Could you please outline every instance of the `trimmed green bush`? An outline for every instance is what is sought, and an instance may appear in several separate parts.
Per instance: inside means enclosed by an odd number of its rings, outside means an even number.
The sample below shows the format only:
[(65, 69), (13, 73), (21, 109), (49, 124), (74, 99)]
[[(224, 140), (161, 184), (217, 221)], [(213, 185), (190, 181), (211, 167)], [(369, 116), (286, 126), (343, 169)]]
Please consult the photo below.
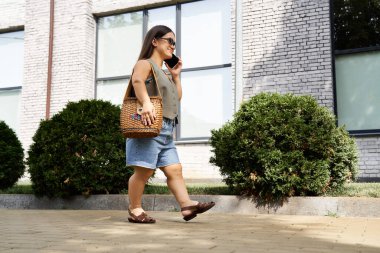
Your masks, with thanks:
[(27, 163), (31, 177), (33, 190), (37, 196), (45, 195), (49, 197), (65, 197), (78, 194), (84, 195), (106, 193), (118, 193), (127, 187), (129, 178), (132, 174), (132, 170), (125, 165), (125, 141), (119, 129), (119, 122), (120, 108), (108, 102), (97, 100), (83, 100), (68, 103), (66, 108), (48, 120), (42, 121), (33, 138), (34, 143), (30, 147)]
[(239, 192), (243, 195), (255, 197), (264, 203), (273, 203), (280, 202), (291, 196), (310, 196), (319, 195), (329, 190), (341, 187), (344, 183), (355, 179), (358, 170), (356, 145), (354, 141), (342, 127), (336, 127), (334, 115), (326, 108), (318, 105), (316, 100), (310, 96), (297, 96), (290, 94), (283, 95), (268, 93), (262, 93), (253, 97), (242, 105), (239, 111), (234, 115), (234, 119), (218, 130), (213, 130), (211, 140), (213, 155), (209, 162), (220, 167), (221, 174), (225, 177), (225, 182), (235, 191)]
[(24, 173), (25, 169), (24, 162), (23, 163), (24, 155), (22, 146), (15, 133), (4, 121), (0, 121), (0, 189), (6, 189), (13, 186)]

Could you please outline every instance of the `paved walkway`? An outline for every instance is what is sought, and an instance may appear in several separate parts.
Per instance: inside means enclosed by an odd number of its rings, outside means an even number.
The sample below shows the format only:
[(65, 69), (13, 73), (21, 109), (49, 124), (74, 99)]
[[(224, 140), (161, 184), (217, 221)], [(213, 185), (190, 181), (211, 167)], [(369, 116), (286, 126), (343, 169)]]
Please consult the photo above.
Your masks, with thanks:
[(201, 215), (192, 221), (187, 223), (183, 221), (178, 212), (152, 212), (148, 213), (159, 221), (155, 224), (132, 224), (127, 222), (127, 213), (123, 211), (47, 210), (14, 210), (0, 209), (0, 252), (42, 252), (46, 253), (75, 252), (125, 252), (129, 253), (140, 252), (168, 253), (173, 252), (180, 253), (195, 252), (199, 253), (208, 252), (235, 253), (260, 252), (292, 252), (315, 253), (330, 252), (339, 253), (362, 252), (380, 252), (380, 218), (353, 218), (317, 216), (252, 215), (220, 214), (213, 213)]

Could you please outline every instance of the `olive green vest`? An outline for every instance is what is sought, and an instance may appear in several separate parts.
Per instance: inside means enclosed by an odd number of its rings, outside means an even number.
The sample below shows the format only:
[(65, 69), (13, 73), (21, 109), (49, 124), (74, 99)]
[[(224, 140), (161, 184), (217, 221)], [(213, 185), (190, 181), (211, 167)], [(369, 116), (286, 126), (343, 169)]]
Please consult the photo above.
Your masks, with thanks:
[[(147, 59), (151, 64), (155, 72), (158, 84), (162, 98), (163, 102), (163, 117), (171, 119), (174, 119), (178, 114), (179, 101), (178, 96), (178, 92), (175, 84), (170, 77), (150, 59)], [(157, 95), (156, 89), (156, 85), (152, 81), (153, 79), (151, 75), (146, 81), (146, 86), (149, 96)]]

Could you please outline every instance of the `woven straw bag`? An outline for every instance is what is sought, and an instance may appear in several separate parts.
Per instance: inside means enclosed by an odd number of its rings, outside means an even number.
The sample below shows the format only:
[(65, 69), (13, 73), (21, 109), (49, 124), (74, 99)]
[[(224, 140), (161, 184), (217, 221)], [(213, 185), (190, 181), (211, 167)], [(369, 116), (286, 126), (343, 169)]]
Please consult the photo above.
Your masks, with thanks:
[(142, 105), (138, 101), (133, 91), (132, 78), (131, 76), (123, 101), (123, 104), (121, 109), (120, 120), (120, 126), (122, 134), (126, 138), (150, 138), (158, 136), (162, 127), (163, 115), (162, 97), (159, 89), (156, 74), (151, 63), (151, 68), (153, 73), (154, 81), (158, 95), (159, 96), (150, 96), (150, 100), (154, 106), (156, 117), (153, 125), (146, 126), (142, 123), (141, 118)]

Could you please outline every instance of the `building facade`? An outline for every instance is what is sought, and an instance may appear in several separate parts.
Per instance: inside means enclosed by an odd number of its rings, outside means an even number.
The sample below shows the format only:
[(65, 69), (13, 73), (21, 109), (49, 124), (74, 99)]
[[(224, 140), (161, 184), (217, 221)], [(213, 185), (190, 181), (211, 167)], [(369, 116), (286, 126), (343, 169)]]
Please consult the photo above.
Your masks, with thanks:
[[(339, 124), (346, 124), (357, 141), (360, 155), (360, 179), (365, 180), (378, 180), (380, 176), (380, 123), (377, 118), (380, 105), (374, 97), (380, 90), (374, 86), (379, 75), (372, 67), (380, 67), (378, 50), (376, 46), (369, 49), (350, 52), (336, 50), (332, 30), (334, 19), (333, 0), (213, 0), (191, 1), (147, 0), (58, 0), (52, 1), (32, 0), (2, 0), (0, 4), (0, 52), (4, 57), (0, 57), (0, 120), (5, 120), (16, 132), (26, 151), (31, 144), (33, 136), (41, 120), (51, 116), (63, 109), (68, 102), (94, 98), (108, 100), (116, 104), (120, 104), (130, 77), (132, 68), (137, 59), (144, 35), (149, 28), (157, 24), (167, 25), (175, 31), (177, 40), (176, 54), (182, 57), (184, 64), (181, 78), (184, 92), (180, 110), (180, 123), (176, 132), (176, 144), (184, 169), (184, 177), (196, 181), (221, 181), (219, 170), (208, 162), (212, 153), (208, 141), (211, 129), (217, 128), (230, 119), (241, 102), (262, 91), (313, 95), (320, 104), (329, 108), (337, 115)], [(370, 59), (372, 69), (366, 68), (357, 74), (367, 78), (366, 82), (359, 85), (368, 92), (363, 94), (355, 90), (355, 78), (343, 79), (358, 66), (365, 66)], [(163, 179), (162, 173), (158, 172), (156, 178)], [(355, 108), (361, 108), (363, 113), (355, 112)], [(353, 101), (352, 94), (360, 97)], [(365, 122), (359, 126), (355, 122)]]

